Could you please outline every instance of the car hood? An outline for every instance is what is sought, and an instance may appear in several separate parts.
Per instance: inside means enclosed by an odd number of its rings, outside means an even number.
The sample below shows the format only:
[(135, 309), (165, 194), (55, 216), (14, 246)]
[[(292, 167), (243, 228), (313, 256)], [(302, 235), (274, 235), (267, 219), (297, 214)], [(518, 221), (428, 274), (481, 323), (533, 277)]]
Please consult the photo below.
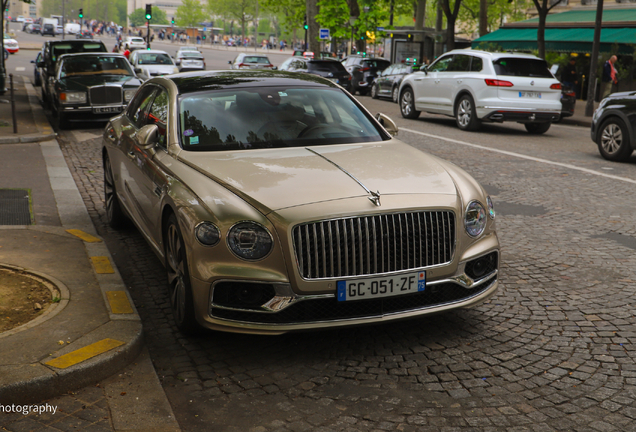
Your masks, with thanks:
[(133, 76), (109, 75), (94, 75), (90, 76), (78, 76), (63, 78), (59, 80), (59, 85), (64, 88), (69, 89), (82, 89), (94, 86), (104, 85), (137, 86), (141, 85), (141, 81), (137, 77)]
[(397, 194), (457, 194), (454, 181), (437, 159), (396, 140), (390, 142), (254, 150), (223, 152), (192, 152), (180, 151), (178, 159), (223, 185), (265, 213), (286, 208), (362, 196), (372, 197), (358, 181), (371, 191), (379, 192), (381, 196)]

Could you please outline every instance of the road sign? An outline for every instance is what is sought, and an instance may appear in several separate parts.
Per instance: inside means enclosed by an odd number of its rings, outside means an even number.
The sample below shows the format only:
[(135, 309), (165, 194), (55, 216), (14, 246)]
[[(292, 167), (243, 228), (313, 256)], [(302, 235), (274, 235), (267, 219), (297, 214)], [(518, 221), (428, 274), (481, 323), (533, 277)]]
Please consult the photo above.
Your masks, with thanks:
[(207, 31), (207, 27), (203, 27), (203, 32)]
[(376, 27), (376, 30), (379, 31), (383, 31), (386, 29), (383, 27)]
[(330, 30), (325, 28), (321, 28), (319, 31), (319, 38), (322, 39), (329, 39), (330, 37)]

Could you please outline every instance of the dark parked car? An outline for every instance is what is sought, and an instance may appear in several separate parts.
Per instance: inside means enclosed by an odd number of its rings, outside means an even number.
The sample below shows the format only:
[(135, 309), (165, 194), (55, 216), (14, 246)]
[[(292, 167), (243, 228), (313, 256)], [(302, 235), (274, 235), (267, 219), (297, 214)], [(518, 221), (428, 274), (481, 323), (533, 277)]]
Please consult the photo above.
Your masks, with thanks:
[(347, 71), (352, 75), (352, 89), (351, 93), (354, 94), (357, 90), (361, 95), (365, 95), (369, 92), (373, 82), (380, 72), (387, 68), (391, 64), (388, 60), (381, 58), (368, 58), (361, 55), (351, 55), (344, 59), (342, 63)]
[(97, 40), (86, 41), (82, 40), (53, 40), (45, 42), (42, 49), (42, 60), (36, 65), (41, 68), (42, 82), (42, 98), (44, 103), (48, 104), (51, 98), (52, 92), (52, 86), (55, 74), (56, 63), (61, 55), (73, 53), (98, 52), (107, 53), (108, 49), (101, 41)]
[(42, 57), (42, 52), (39, 52), (36, 57), (36, 59), (31, 61), (34, 65), (34, 86), (41, 86), (42, 84), (42, 72), (41, 67), (38, 66), (39, 63), (41, 63)]
[(24, 31), (31, 34), (39, 34), (41, 31), (41, 25), (36, 23), (32, 23), (27, 25)]
[(56, 28), (55, 24), (47, 23), (42, 26), (42, 27), (40, 32), (42, 36), (49, 35), (55, 37), (56, 33)]
[(326, 60), (311, 59), (295, 56), (288, 59), (280, 66), (280, 70), (295, 72), (302, 72), (317, 75), (328, 79), (340, 85), (347, 90), (351, 91), (351, 76), (340, 62), (333, 60)]
[(93, 39), (93, 34), (91, 31), (87, 30), (82, 30), (77, 33), (76, 34), (76, 39)]
[(592, 140), (597, 143), (601, 155), (606, 159), (612, 161), (624, 161), (628, 160), (636, 147), (636, 132), (633, 121), (636, 114), (636, 92), (622, 92), (612, 94), (601, 101), (592, 118), (591, 135)]
[(562, 84), (561, 90), (562, 90), (561, 100), (562, 106), (562, 110), (560, 120), (566, 117), (570, 117), (574, 114), (576, 99), (576, 94), (574, 90), (570, 87)]
[(382, 97), (391, 98), (394, 102), (398, 103), (400, 85), (404, 77), (418, 69), (419, 67), (414, 65), (410, 65), (405, 63), (396, 63), (391, 65), (379, 73), (372, 85), (371, 90), (371, 97), (376, 98)]
[(142, 82), (135, 75), (129, 62), (122, 54), (102, 53), (82, 53), (80, 54), (67, 54), (60, 57), (54, 78), (52, 104), (60, 128), (65, 129), (68, 125), (70, 120), (106, 121), (123, 110), (135, 94)]

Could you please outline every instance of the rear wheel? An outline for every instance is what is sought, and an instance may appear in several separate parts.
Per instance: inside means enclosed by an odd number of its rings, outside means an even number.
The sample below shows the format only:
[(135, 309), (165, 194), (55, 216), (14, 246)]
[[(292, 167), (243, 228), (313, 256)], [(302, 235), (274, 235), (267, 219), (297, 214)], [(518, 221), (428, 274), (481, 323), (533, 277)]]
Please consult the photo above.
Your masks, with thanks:
[(187, 261), (187, 256), (184, 243), (175, 214), (171, 214), (168, 218), (164, 237), (166, 268), (167, 272), (169, 295), (175, 322), (180, 331), (189, 334), (196, 333), (200, 328), (195, 318), (192, 292)]
[(470, 95), (464, 94), (457, 103), (456, 114), (456, 124), (461, 130), (468, 131), (473, 131), (478, 129), (480, 125), (479, 119), (477, 117), (473, 99)]
[(531, 134), (542, 134), (546, 132), (550, 129), (551, 124), (550, 122), (547, 122), (543, 123), (526, 123), (525, 126), (526, 130)]
[(597, 143), (601, 154), (605, 159), (612, 161), (624, 161), (630, 158), (633, 151), (628, 130), (624, 122), (620, 119), (615, 117), (604, 121), (599, 130), (600, 132), (597, 139)]
[(421, 112), (416, 110), (415, 109), (413, 92), (411, 88), (407, 88), (402, 92), (400, 104), (400, 109), (401, 113), (404, 118), (414, 119), (418, 118)]
[(394, 103), (398, 103), (399, 95), (399, 87), (395, 86), (392, 91), (392, 99)]
[(104, 176), (104, 183), (105, 205), (108, 225), (115, 229), (123, 228), (127, 225), (128, 219), (123, 211), (116, 192), (116, 188), (111, 164), (108, 155), (104, 154), (103, 162)]
[(373, 84), (372, 88), (371, 89), (371, 97), (374, 99), (378, 99), (378, 93), (377, 84)]

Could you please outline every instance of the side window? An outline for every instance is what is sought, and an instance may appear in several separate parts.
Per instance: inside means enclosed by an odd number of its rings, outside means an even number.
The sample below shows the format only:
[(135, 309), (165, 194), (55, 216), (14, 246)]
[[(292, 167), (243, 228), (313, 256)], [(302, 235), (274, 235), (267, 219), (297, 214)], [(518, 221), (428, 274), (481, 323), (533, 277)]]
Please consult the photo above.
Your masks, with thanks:
[(482, 71), (483, 67), (483, 62), (482, 58), (473, 56), (471, 62), (470, 72), (478, 72)]
[(455, 72), (468, 72), (470, 69), (470, 57), (466, 55), (461, 54), (457, 54), (453, 56), (453, 60), (449, 66), (447, 70)]
[(390, 66), (380, 73), (381, 76), (386, 76), (391, 74), (399, 68), (399, 66)]
[(446, 56), (439, 59), (434, 63), (430, 66), (428, 70), (434, 72), (443, 72), (447, 70), (449, 66), (452, 61), (452, 56)]
[(161, 89), (153, 100), (149, 115), (148, 116), (148, 124), (156, 124), (158, 127), (158, 139), (159, 137), (158, 145), (165, 149), (167, 148), (166, 139), (166, 131), (168, 112), (168, 95), (165, 90)]
[(138, 93), (129, 105), (127, 114), (132, 123), (134, 123), (139, 128), (146, 124), (148, 106), (152, 100), (152, 98), (155, 88), (151, 86), (148, 86)]

